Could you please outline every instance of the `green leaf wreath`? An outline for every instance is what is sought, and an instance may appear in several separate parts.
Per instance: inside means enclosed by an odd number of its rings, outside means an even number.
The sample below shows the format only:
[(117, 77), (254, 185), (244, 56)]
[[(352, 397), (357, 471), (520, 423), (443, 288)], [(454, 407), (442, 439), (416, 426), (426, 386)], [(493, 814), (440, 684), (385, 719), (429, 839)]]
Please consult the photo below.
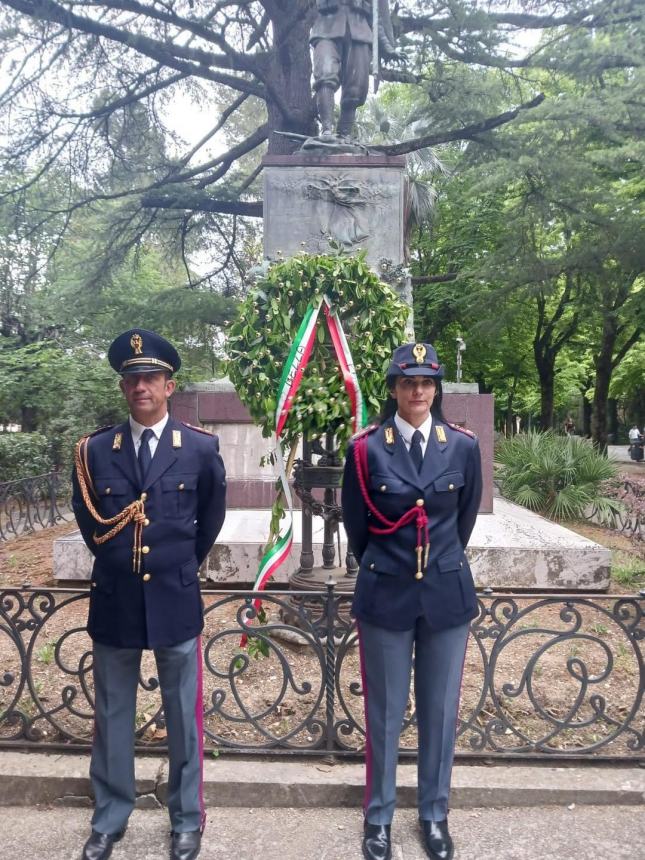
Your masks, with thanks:
[[(393, 349), (403, 341), (409, 308), (370, 270), (363, 254), (353, 257), (318, 255), (300, 255), (272, 265), (264, 277), (259, 280), (241, 305), (239, 316), (231, 328), (228, 343), (228, 372), (240, 398), (267, 437), (274, 431), (277, 390), (285, 361), (308, 306), (326, 295), (338, 313), (350, 347), (368, 413), (371, 417), (378, 413), (386, 395), (385, 376)], [(302, 433), (313, 439), (329, 431), (335, 433), (337, 443), (344, 447), (352, 432), (350, 405), (324, 318), (320, 313), (314, 347), (283, 433), (284, 441), (291, 447)]]

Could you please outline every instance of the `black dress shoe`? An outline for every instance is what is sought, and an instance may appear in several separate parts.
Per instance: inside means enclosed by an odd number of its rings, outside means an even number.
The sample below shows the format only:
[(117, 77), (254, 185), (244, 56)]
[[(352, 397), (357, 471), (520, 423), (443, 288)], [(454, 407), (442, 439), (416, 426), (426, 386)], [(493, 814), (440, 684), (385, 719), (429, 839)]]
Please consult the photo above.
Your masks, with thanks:
[(200, 852), (201, 840), (201, 830), (182, 832), (177, 833), (173, 831), (171, 835), (171, 860), (195, 860), (198, 856)]
[(426, 851), (431, 860), (452, 860), (454, 853), (454, 847), (452, 839), (449, 833), (447, 819), (440, 821), (431, 821), (421, 820), (420, 822), (423, 833)]
[(110, 857), (114, 844), (122, 839), (125, 830), (115, 834), (103, 834), (93, 830), (83, 849), (82, 860), (106, 860)]
[(372, 824), (365, 822), (364, 827), (364, 835), (362, 845), (363, 855), (366, 860), (391, 860), (391, 844), (390, 825)]

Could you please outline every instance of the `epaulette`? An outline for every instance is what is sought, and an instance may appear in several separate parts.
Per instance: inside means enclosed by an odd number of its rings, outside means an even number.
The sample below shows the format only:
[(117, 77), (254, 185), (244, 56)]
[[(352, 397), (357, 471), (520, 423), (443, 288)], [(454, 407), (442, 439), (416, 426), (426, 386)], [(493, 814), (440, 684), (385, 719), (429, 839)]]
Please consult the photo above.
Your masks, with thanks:
[(202, 427), (194, 425), (184, 421), (181, 421), (182, 424), (189, 429), (203, 434), (211, 436), (212, 438), (215, 434), (208, 430)]
[(78, 440), (79, 443), (86, 440), (93, 438), (96, 436), (111, 430), (117, 425), (107, 425), (97, 429), (91, 433), (85, 434)]
[(353, 441), (373, 432), (378, 429), (380, 425), (378, 423), (374, 423), (367, 426), (351, 436), (352, 441)]
[(477, 438), (474, 432), (464, 427), (448, 422), (445, 422), (447, 426), (454, 430), (462, 433), (474, 439)]

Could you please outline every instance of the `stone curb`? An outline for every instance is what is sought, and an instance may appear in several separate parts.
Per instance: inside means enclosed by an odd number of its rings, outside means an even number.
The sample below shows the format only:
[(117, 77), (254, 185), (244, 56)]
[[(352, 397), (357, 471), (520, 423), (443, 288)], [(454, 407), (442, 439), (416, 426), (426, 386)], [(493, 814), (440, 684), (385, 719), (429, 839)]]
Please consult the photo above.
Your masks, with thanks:
[[(645, 768), (637, 766), (621, 767), (583, 765), (572, 767), (533, 765), (468, 766), (458, 764), (453, 771), (452, 808), (531, 807), (549, 805), (645, 805)], [(204, 794), (206, 805), (216, 807), (272, 807), (276, 808), (361, 807), (363, 795), (364, 765), (352, 763), (328, 764), (322, 761), (289, 762), (260, 759), (253, 761), (222, 757), (204, 762)], [(0, 806), (30, 806), (40, 804), (71, 806), (90, 806), (92, 802), (88, 773), (89, 757), (35, 752), (0, 751)], [(157, 808), (164, 805), (167, 791), (167, 766), (164, 758), (140, 757), (136, 760), (138, 808)], [(398, 802), (401, 807), (413, 807), (416, 802), (416, 766), (402, 763), (398, 772)]]

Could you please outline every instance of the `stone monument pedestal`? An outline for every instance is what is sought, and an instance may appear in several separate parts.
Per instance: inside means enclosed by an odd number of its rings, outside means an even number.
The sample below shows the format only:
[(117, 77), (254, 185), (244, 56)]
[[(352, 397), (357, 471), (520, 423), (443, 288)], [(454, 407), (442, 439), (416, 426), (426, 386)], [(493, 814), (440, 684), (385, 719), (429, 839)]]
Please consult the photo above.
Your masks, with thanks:
[(263, 158), (264, 190), (264, 256), (271, 261), (300, 253), (327, 254), (331, 252), (330, 240), (349, 254), (365, 249), (368, 263), (376, 272), (380, 260), (386, 259), (396, 266), (404, 264), (406, 160), (404, 156), (366, 155), (318, 155), (299, 153), (292, 155), (270, 155)]

